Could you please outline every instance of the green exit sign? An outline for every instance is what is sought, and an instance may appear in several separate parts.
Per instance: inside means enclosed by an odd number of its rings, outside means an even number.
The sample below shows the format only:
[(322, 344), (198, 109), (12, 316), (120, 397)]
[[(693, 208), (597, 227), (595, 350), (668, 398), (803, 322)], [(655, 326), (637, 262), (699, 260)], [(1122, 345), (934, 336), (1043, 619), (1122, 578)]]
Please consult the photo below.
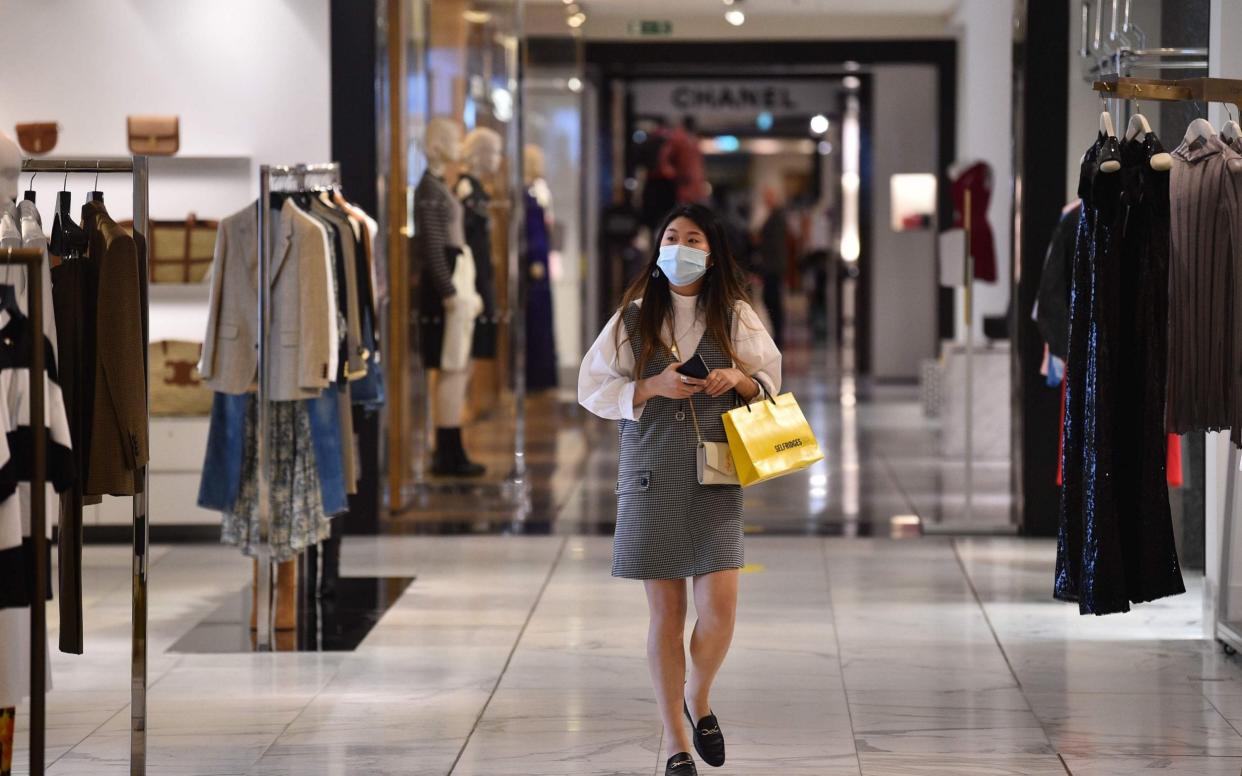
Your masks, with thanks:
[(673, 30), (672, 22), (667, 20), (636, 20), (628, 22), (628, 31), (630, 35), (645, 36), (664, 36), (671, 35)]

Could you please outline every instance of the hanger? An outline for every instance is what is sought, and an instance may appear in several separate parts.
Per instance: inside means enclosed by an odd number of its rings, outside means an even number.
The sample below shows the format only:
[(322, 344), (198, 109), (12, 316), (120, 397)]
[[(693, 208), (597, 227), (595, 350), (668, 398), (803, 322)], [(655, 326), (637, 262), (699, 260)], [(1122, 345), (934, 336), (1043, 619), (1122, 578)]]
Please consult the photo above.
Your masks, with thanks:
[(1235, 118), (1229, 104), (1225, 104), (1226, 110), (1230, 117), (1220, 132), (1221, 139), (1227, 144), (1232, 145), (1236, 144), (1242, 137), (1242, 127)]
[(36, 202), (36, 192), (34, 189), (34, 181), (37, 175), (37, 172), (32, 172), (29, 184), (24, 194), (23, 199), (32, 203)]
[(1200, 116), (1192, 121), (1188, 127), (1184, 137), (1185, 142), (1192, 145), (1201, 144), (1216, 135), (1216, 132), (1212, 125), (1204, 118), (1197, 102), (1195, 103), (1196, 109), (1200, 111)]
[(69, 175), (67, 162), (62, 191), (58, 193), (51, 240), (48, 250), (64, 259), (80, 258), (86, 254), (89, 241), (88, 235), (83, 228), (73, 221), (71, 213), (72, 195), (67, 189), (67, 182)]
[(1126, 140), (1144, 139), (1152, 133), (1152, 129), (1147, 119), (1141, 113), (1137, 112), (1137, 104), (1135, 104), (1136, 111), (1130, 118), (1125, 136)]
[(103, 203), (104, 199), (103, 192), (99, 190), (98, 184), (100, 163), (101, 162), (97, 161), (97, 170), (94, 183), (93, 190), (87, 194), (87, 201)]

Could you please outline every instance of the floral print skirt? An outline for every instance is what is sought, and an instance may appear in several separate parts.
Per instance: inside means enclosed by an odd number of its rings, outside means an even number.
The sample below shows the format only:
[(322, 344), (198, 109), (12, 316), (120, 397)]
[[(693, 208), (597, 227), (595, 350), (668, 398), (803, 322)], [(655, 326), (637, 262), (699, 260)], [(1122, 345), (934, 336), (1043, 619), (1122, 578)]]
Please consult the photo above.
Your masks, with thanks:
[[(299, 401), (269, 402), (269, 444), (272, 474), (270, 486), (271, 519), (269, 537), (274, 561), (281, 562), (289, 560), (330, 536), (330, 519), (324, 512), (320, 480), (315, 458), (310, 421), (305, 405)], [(260, 543), (259, 524), (257, 401), (252, 395), (248, 403), (245, 425), (245, 448), (239, 494), (234, 511), (223, 513), (222, 542), (239, 546), (245, 555), (255, 557)]]

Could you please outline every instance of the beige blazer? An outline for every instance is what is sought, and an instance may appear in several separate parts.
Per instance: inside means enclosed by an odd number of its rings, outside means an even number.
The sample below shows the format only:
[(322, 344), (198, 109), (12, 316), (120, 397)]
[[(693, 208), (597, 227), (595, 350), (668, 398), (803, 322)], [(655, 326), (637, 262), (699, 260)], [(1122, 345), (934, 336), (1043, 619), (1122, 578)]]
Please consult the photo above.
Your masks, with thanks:
[[(323, 227), (287, 199), (272, 226), (276, 233), (271, 261), (271, 345), (266, 367), (269, 383), (269, 400), (288, 401), (315, 397), (332, 382), (337, 363), (336, 306), (332, 295), (327, 236)], [(258, 370), (258, 286), (257, 205), (253, 205), (220, 221), (212, 270), (212, 287), (208, 323), (199, 369), (207, 386), (218, 393), (241, 394), (256, 390)]]

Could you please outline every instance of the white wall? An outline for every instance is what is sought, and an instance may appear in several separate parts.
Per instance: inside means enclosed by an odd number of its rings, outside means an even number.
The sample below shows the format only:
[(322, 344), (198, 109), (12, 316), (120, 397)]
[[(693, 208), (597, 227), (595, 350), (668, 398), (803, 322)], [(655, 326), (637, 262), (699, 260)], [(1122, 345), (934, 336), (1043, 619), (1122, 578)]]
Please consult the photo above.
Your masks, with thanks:
[(1013, 0), (962, 0), (954, 19), (959, 41), (958, 84), (958, 160), (986, 160), (994, 171), (994, 189), (988, 216), (995, 239), (998, 275), (996, 283), (976, 283), (974, 318), (977, 338), (982, 336), (982, 317), (1006, 313), (1010, 297), (1012, 210), (1012, 46)]
[(872, 222), (870, 238), (872, 374), (881, 379), (917, 379), (921, 360), (937, 355), (936, 304), (937, 300), (936, 237), (935, 230), (898, 232), (891, 229), (891, 175), (902, 173), (936, 173), (939, 142), (936, 130), (938, 105), (937, 73), (931, 65), (889, 65), (872, 67), (873, 79)]
[[(214, 157), (155, 162), (151, 189), (153, 218), (183, 218), (191, 210), (208, 219), (235, 212), (257, 193), (257, 164), (328, 160), (330, 155), (330, 65), (328, 0), (213, 0), (209, 2), (169, 2), (165, 0), (52, 0), (45, 2), (0, 0), (0, 48), (8, 65), (0, 84), (0, 129), (10, 134), (17, 121), (59, 121), (60, 141), (52, 156), (126, 156), (126, 116), (130, 114), (178, 114), (181, 119), (181, 157)], [(128, 217), (128, 182), (116, 178), (104, 188), (111, 211), (118, 218)], [(44, 176), (37, 180), (41, 204), (50, 204), (62, 180)], [(70, 190), (87, 192), (93, 182), (76, 176), (70, 179)]]

